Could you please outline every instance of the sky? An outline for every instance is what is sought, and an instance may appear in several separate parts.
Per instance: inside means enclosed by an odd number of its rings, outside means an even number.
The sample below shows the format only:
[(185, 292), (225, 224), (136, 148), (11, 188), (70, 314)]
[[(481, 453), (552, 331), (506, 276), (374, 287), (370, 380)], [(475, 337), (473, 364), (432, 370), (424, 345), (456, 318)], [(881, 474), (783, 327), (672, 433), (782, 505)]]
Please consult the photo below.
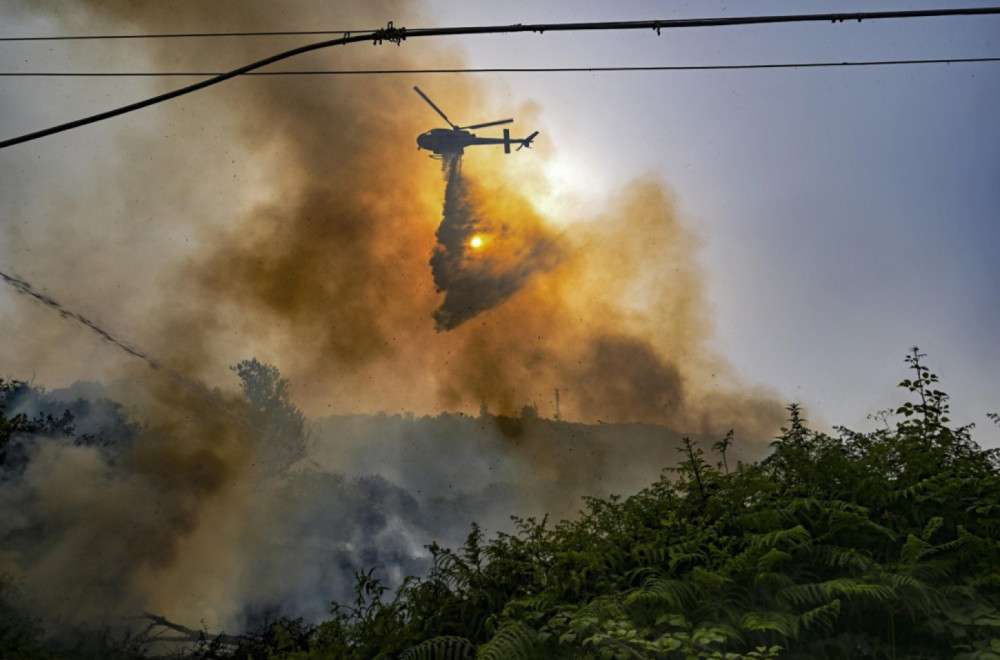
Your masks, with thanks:
[[(567, 243), (613, 246), (629, 275), (611, 274), (608, 258), (589, 272), (586, 309), (612, 308), (622, 333), (696, 357), (677, 368), (707, 402), (713, 387), (783, 404), (800, 401), (813, 424), (871, 428), (870, 414), (901, 404), (906, 352), (918, 345), (952, 397), (955, 422), (975, 422), (980, 443), (1000, 446), (1000, 431), (984, 415), (1000, 408), (995, 375), (1000, 368), (995, 328), (1000, 327), (997, 204), (1000, 200), (1000, 128), (994, 118), (1000, 95), (1000, 64), (985, 63), (731, 71), (456, 74), (296, 79), (293, 94), (304, 114), (290, 119), (270, 110), (269, 124), (244, 120), (257, 111), (259, 78), (236, 81), (108, 122), (4, 150), (1, 265), (76, 311), (207, 383), (226, 384), (227, 368), (250, 351), (281, 366), (309, 414), (362, 410), (475, 410), (478, 397), (501, 409), (533, 402), (551, 416), (553, 386), (563, 387), (563, 405), (588, 422), (586, 397), (567, 372), (542, 377), (531, 392), (532, 364), (518, 364), (518, 387), (496, 392), (473, 377), (472, 344), (483, 357), (509, 350), (486, 336), (433, 344), (428, 328), (394, 336), (383, 322), (351, 325), (351, 334), (417, 346), (402, 369), (390, 359), (370, 361), (334, 386), (318, 374), (325, 363), (297, 350), (302, 342), (319, 341), (342, 367), (375, 345), (337, 341), (321, 315), (297, 311), (318, 299), (277, 302), (259, 289), (211, 280), (222, 272), (262, 281), (276, 265), (252, 269), (253, 247), (283, 236), (233, 231), (234, 218), (278, 213), (284, 185), (303, 169), (333, 161), (298, 157), (280, 135), (296, 133), (295, 121), (322, 122), (324, 110), (309, 92), (375, 98), (364, 126), (389, 126), (376, 155), (351, 152), (354, 120), (334, 114), (324, 129), (375, 179), (404, 161), (422, 180), (412, 204), (429, 210), (419, 232), (380, 237), (383, 262), (411, 277), (427, 264), (444, 187), (435, 162), (414, 160), (413, 137), (441, 121), (410, 89), (416, 83), (459, 124), (514, 117), (513, 135), (541, 131), (533, 150), (509, 155), (469, 150), (463, 171), (491, 183), (499, 198), (528, 204), (546, 232)], [(299, 58), (288, 68), (555, 67), (694, 65), (998, 56), (1000, 17), (966, 17), (629, 32), (460, 36), (377, 47), (361, 44)], [(402, 8), (392, 3), (323, 9), (304, 1), (268, 13), (244, 11), (225, 3), (208, 19), (178, 3), (147, 19), (84, 3), (4, 3), (4, 36), (185, 30), (365, 29), (394, 22), (409, 27), (621, 20), (937, 7), (933, 2), (749, 2), (514, 2), (485, 4), (434, 0)], [(0, 372), (55, 388), (79, 379), (113, 379), (128, 371), (134, 359), (9, 289), (0, 292), (5, 337)], [(304, 42), (286, 37), (240, 42), (0, 43), (3, 71), (226, 69)], [(0, 82), (0, 136), (5, 138), (118, 106), (181, 84), (182, 79), (3, 78)], [(671, 229), (614, 213), (637, 186), (653, 186), (669, 210)], [(436, 395), (400, 395), (415, 376), (433, 382)], [(219, 256), (248, 236), (239, 266)], [(368, 287), (358, 295), (368, 301), (399, 292)], [(502, 312), (513, 316), (528, 294), (514, 294)], [(560, 323), (572, 317), (573, 297), (562, 295)], [(351, 398), (367, 382), (382, 397)], [(469, 365), (457, 382), (449, 355)], [(553, 340), (542, 357), (571, 350)], [(207, 298), (208, 291), (225, 291), (225, 304)], [(196, 290), (176, 272), (196, 273)], [(431, 296), (429, 268), (419, 296)], [(681, 305), (680, 289), (698, 301)], [(392, 323), (411, 323), (402, 310)], [(685, 273), (671, 281), (672, 263)]]

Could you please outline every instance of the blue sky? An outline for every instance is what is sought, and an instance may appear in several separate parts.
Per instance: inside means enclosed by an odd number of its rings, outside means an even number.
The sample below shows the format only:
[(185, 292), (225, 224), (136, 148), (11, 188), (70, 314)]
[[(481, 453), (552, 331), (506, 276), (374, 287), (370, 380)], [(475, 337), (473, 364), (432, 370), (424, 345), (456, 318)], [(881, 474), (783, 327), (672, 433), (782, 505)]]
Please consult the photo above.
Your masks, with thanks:
[[(977, 423), (979, 442), (1000, 446), (1000, 432), (984, 415), (1000, 409), (997, 375), (1000, 371), (1000, 268), (995, 257), (1000, 240), (1000, 122), (1000, 63), (758, 71), (527, 74), (476, 74), (492, 93), (481, 102), (499, 117), (523, 112), (515, 131), (542, 130), (536, 146), (553, 187), (535, 200), (558, 218), (581, 206), (599, 205), (634, 178), (654, 177), (670, 188), (684, 223), (702, 240), (697, 258), (705, 273), (714, 330), (709, 341), (745, 382), (772, 388), (783, 401), (801, 401), (813, 421), (866, 428), (868, 413), (900, 403), (905, 353), (918, 344), (954, 400), (955, 421)], [(1000, 56), (1000, 16), (714, 28), (641, 33), (502, 35), (440, 40), (434, 46), (451, 48), (468, 67), (691, 65)], [(425, 3), (409, 27), (641, 19), (937, 7), (934, 2), (697, 2), (536, 2), (478, 3), (436, 0)], [(46, 228), (22, 224), (23, 211), (42, 193), (51, 211), (92, 173), (116, 161), (108, 146), (126, 138), (111, 124), (64, 139), (54, 138), (0, 156), (8, 196), (2, 207), (7, 218), (0, 255), (5, 266), (36, 277), (23, 251)], [(0, 129), (5, 137), (144, 97), (149, 83), (123, 80), (78, 82), (55, 79), (0, 79)], [(61, 44), (21, 45), (0, 45), (2, 69), (120, 66), (110, 54), (79, 60), (78, 51)], [(2, 9), (6, 34), (58, 34), (66, 24)], [(125, 361), (86, 340), (43, 329), (65, 354), (87, 360)], [(183, 253), (187, 233), (152, 222), (139, 237), (165, 254)], [(139, 299), (155, 273), (115, 278), (100, 269), (94, 274)], [(35, 357), (43, 379), (45, 357), (15, 345), (7, 347), (6, 364), (26, 369)], [(101, 239), (78, 226), (64, 225), (66, 242), (97, 249)], [(260, 29), (309, 29), (291, 8)], [(41, 322), (45, 317), (3, 291), (0, 306)], [(400, 79), (400, 85), (420, 84), (433, 98), (448, 76)], [(128, 317), (105, 311), (105, 317), (129, 337)], [(239, 172), (248, 182), (264, 176), (247, 163)], [(182, 207), (195, 202), (162, 193), (165, 204)], [(419, 67), (423, 45), (404, 43)], [(112, 26), (82, 19), (75, 25), (108, 31)], [(330, 14), (338, 26), (353, 18)], [(962, 6), (990, 6), (970, 0)]]

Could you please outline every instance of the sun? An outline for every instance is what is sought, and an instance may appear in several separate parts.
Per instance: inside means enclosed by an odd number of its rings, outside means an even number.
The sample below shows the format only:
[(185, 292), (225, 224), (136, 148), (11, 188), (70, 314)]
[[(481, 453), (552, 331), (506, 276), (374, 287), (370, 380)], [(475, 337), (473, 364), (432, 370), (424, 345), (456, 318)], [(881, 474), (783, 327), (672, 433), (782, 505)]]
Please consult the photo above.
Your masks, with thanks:
[(469, 245), (474, 249), (479, 249), (483, 246), (484, 242), (482, 237), (478, 235), (474, 235), (469, 242)]

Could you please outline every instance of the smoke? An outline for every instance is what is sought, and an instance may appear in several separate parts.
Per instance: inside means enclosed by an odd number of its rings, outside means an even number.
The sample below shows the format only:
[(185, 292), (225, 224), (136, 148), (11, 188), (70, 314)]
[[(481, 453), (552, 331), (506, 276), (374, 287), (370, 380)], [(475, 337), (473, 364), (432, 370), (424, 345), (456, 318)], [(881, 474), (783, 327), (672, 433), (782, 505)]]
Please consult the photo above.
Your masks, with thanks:
[(447, 181), (442, 222), (436, 233), (438, 243), (431, 258), (430, 265), (437, 291), (445, 293), (445, 298), (434, 314), (437, 330), (450, 330), (483, 312), (501, 304), (521, 289), (532, 275), (552, 268), (556, 263), (558, 256), (554, 238), (546, 233), (539, 217), (526, 208), (515, 216), (506, 216), (499, 225), (481, 214), (483, 192), (475, 189), (462, 176), (460, 155), (444, 158), (444, 169)]
[[(545, 144), (492, 161), (467, 153), (463, 169), (450, 166), (443, 186), (436, 166), (415, 148), (414, 136), (438, 120), (404, 82), (377, 77), (266, 77), (241, 79), (160, 107), (114, 142), (121, 167), (100, 171), (75, 193), (64, 193), (54, 213), (47, 199), (20, 240), (33, 250), (17, 270), (104, 327), (110, 327), (177, 371), (214, 383), (226, 382), (228, 366), (252, 354), (282, 368), (307, 413), (474, 410), (482, 403), (499, 412), (514, 413), (529, 402), (551, 402), (555, 388), (564, 390), (563, 415), (581, 421), (655, 421), (694, 431), (702, 431), (703, 401), (714, 400), (729, 411), (742, 406), (745, 390), (708, 348), (711, 326), (697, 254), (698, 240), (676, 215), (671, 193), (657, 180), (640, 181), (578, 218), (547, 218), (523, 191), (544, 181)], [(83, 27), (96, 28), (123, 18), (139, 31), (192, 31), (204, 25), (258, 26), (275, 20), (264, 3), (225, 3), (177, 8), (104, 2), (78, 5)], [(233, 66), (276, 48), (250, 39), (216, 42), (150, 42), (142, 53), (159, 67)], [(343, 66), (398, 65), (456, 63), (457, 56), (426, 40), (397, 46), (342, 48), (327, 54)], [(489, 88), (469, 77), (425, 88), (452, 117), (488, 117)], [(74, 375), (61, 356), (39, 366), (37, 357), (64, 338), (48, 329), (26, 353), (47, 383), (91, 378), (104, 364)], [(363, 3), (322, 19), (350, 25), (382, 25), (390, 13), (377, 3)], [(282, 19), (289, 27), (320, 19), (308, 8), (290, 5)], [(724, 430), (742, 420), (735, 414), (714, 424)], [(64, 240), (69, 226), (76, 237), (87, 227), (86, 242)], [(503, 169), (519, 158), (517, 178)], [(479, 233), (484, 244), (476, 250), (468, 242)]]
[[(531, 404), (541, 417), (555, 417), (554, 391), (559, 390), (561, 418), (588, 423), (654, 423), (692, 434), (721, 434), (734, 427), (750, 454), (776, 431), (783, 411), (770, 394), (741, 384), (710, 347), (711, 321), (695, 235), (678, 216), (672, 193), (661, 180), (641, 180), (610, 195), (607, 204), (572, 218), (549, 218), (527, 191), (544, 187), (546, 146), (508, 156), (476, 154), (440, 169), (417, 150), (413, 139), (436, 119), (405, 81), (389, 76), (244, 77), (116, 123), (46, 143), (33, 185), (53, 187), (50, 195), (8, 186), (1, 203), (10, 231), (3, 258), (48, 298), (92, 329), (113, 328), (116, 343), (161, 369), (148, 370), (21, 299), (4, 301), (4, 368), (54, 384), (99, 377), (145, 427), (113, 466), (93, 446), (38, 444), (22, 477), (3, 487), (6, 509), (24, 512), (19, 526), (9, 527), (1, 557), (46, 614), (104, 624), (144, 608), (178, 618), (239, 626), (272, 603), (320, 613), (325, 598), (345, 595), (345, 575), (374, 562), (397, 573), (419, 568), (423, 544), (435, 537), (453, 541), (469, 519), (499, 520), (521, 504), (568, 513), (579, 493), (643, 487), (671, 457), (674, 448), (653, 432), (637, 434), (626, 455), (601, 449), (611, 437), (584, 440), (581, 427), (555, 432), (539, 423), (475, 422), (489, 441), (477, 444), (469, 424), (441, 425), (399, 463), (401, 435), (372, 429), (361, 443), (347, 443), (344, 427), (330, 426), (313, 438), (325, 470), (303, 469), (285, 481), (261, 478), (255, 433), (239, 420), (240, 400), (220, 392), (224, 409), (167, 375), (228, 387), (230, 365), (253, 355), (278, 366), (291, 383), (294, 399), (312, 419), (330, 413), (488, 411), (514, 420)], [(74, 4), (33, 2), (24, 11), (57, 16), (66, 32), (179, 32), (403, 25), (420, 14), (391, 3), (275, 4), (266, 2), (142, 3), (107, 0)], [(285, 48), (285, 41), (235, 40), (74, 45), (85, 62), (117, 62), (120, 48), (142, 48), (130, 58), (164, 69), (227, 69)], [(447, 43), (344, 47), (303, 58), (293, 67), (455, 67), (461, 58)], [(451, 117), (492, 117), (490, 85), (452, 76), (423, 87)], [(484, 478), (456, 488), (456, 472)], [(27, 158), (23, 145), (2, 158)], [(536, 117), (531, 128), (553, 135)]]
[[(191, 555), (191, 545), (223, 508), (231, 511), (235, 491), (250, 471), (256, 449), (244, 426), (169, 379), (143, 379), (147, 397), (167, 411), (185, 411), (185, 415), (162, 413), (140, 427), (124, 417), (121, 407), (102, 398), (65, 401), (75, 427), (50, 437), (43, 427), (40, 433), (14, 436), (13, 442), (25, 461), (6, 460), (0, 476), (0, 494), (6, 511), (17, 511), (0, 529), (0, 567), (23, 589), (47, 624), (80, 622), (120, 624), (119, 616), (137, 613), (168, 591), (176, 571)], [(64, 401), (59, 395), (39, 395), (32, 389), (5, 400), (5, 414), (12, 418), (20, 414), (30, 419), (59, 409)], [(204, 555), (208, 569), (219, 563)], [(212, 529), (226, 529), (215, 520)]]

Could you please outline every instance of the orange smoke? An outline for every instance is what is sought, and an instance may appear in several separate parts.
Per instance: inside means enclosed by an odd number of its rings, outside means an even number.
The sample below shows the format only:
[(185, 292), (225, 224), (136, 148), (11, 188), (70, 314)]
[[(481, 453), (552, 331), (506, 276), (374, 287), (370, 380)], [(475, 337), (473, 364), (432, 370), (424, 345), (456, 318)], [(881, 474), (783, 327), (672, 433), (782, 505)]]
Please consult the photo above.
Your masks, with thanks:
[[(63, 243), (54, 231), (38, 237), (34, 254), (58, 256), (57, 272), (75, 263), (100, 275), (101, 289), (67, 275), (76, 295), (90, 300), (94, 315), (177, 369), (212, 382), (225, 382), (227, 366), (254, 354), (282, 369), (306, 412), (475, 410), (484, 401), (493, 411), (512, 412), (531, 402), (550, 402), (555, 388), (564, 390), (563, 413), (570, 420), (652, 420), (695, 431), (750, 423), (754, 435), (770, 436), (781, 408), (764, 396), (747, 406), (742, 384), (733, 381), (723, 360), (708, 349), (711, 326), (694, 235), (675, 214), (670, 192), (653, 179), (614, 194), (608, 206), (578, 218), (547, 218), (523, 191), (545, 188), (545, 147), (490, 159), (465, 156), (463, 204), (473, 222), (450, 238), (441, 222), (447, 185), (435, 163), (415, 148), (414, 137), (440, 121), (412, 91), (412, 81), (390, 76), (272, 77), (242, 78), (157, 108), (149, 133), (136, 129), (116, 145), (123, 169), (95, 186), (95, 200), (147, 198), (159, 204), (132, 215), (127, 207), (76, 208), (72, 223), (112, 237), (152, 217), (155, 227), (175, 227), (184, 238), (162, 254), (147, 232), (130, 233), (121, 258)], [(273, 7), (267, 3), (213, 3), (171, 7), (123, 2), (80, 3), (90, 24), (127, 18), (140, 32), (189, 31), (225, 24), (236, 30), (273, 24)], [(332, 49), (295, 62), (295, 69), (317, 64), (385, 68), (457, 64), (457, 55), (442, 44), (425, 41), (373, 48), (361, 46)], [(234, 39), (221, 42), (150, 42), (148, 56), (165, 68), (229, 68), (276, 49), (256, 40)], [(470, 76), (424, 82), (424, 88), (453, 117), (476, 119), (493, 116), (489, 86)], [(288, 8), (289, 23), (384, 24), (389, 11), (377, 3), (360, 3), (320, 17), (313, 8)], [(109, 286), (132, 281), (134, 271), (154, 273), (145, 289), (131, 290), (132, 300), (104, 295)], [(475, 253), (465, 248), (473, 231), (490, 240)], [(717, 410), (759, 410), (749, 420)], [(250, 171), (258, 186), (230, 184)], [(517, 162), (519, 180), (502, 168)], [(408, 23), (392, 5), (395, 24)], [(544, 124), (530, 123), (550, 138)], [(232, 193), (213, 195), (213, 185)]]
[(508, 196), (503, 209), (487, 203), (506, 194), (502, 191), (485, 191), (465, 180), (461, 171), (461, 155), (445, 159), (446, 186), (442, 222), (436, 233), (438, 243), (429, 262), (437, 290), (446, 296), (434, 314), (437, 330), (450, 330), (484, 312), (498, 306), (520, 290), (533, 275), (550, 269), (557, 263), (558, 253), (552, 237), (537, 214), (521, 198)]

